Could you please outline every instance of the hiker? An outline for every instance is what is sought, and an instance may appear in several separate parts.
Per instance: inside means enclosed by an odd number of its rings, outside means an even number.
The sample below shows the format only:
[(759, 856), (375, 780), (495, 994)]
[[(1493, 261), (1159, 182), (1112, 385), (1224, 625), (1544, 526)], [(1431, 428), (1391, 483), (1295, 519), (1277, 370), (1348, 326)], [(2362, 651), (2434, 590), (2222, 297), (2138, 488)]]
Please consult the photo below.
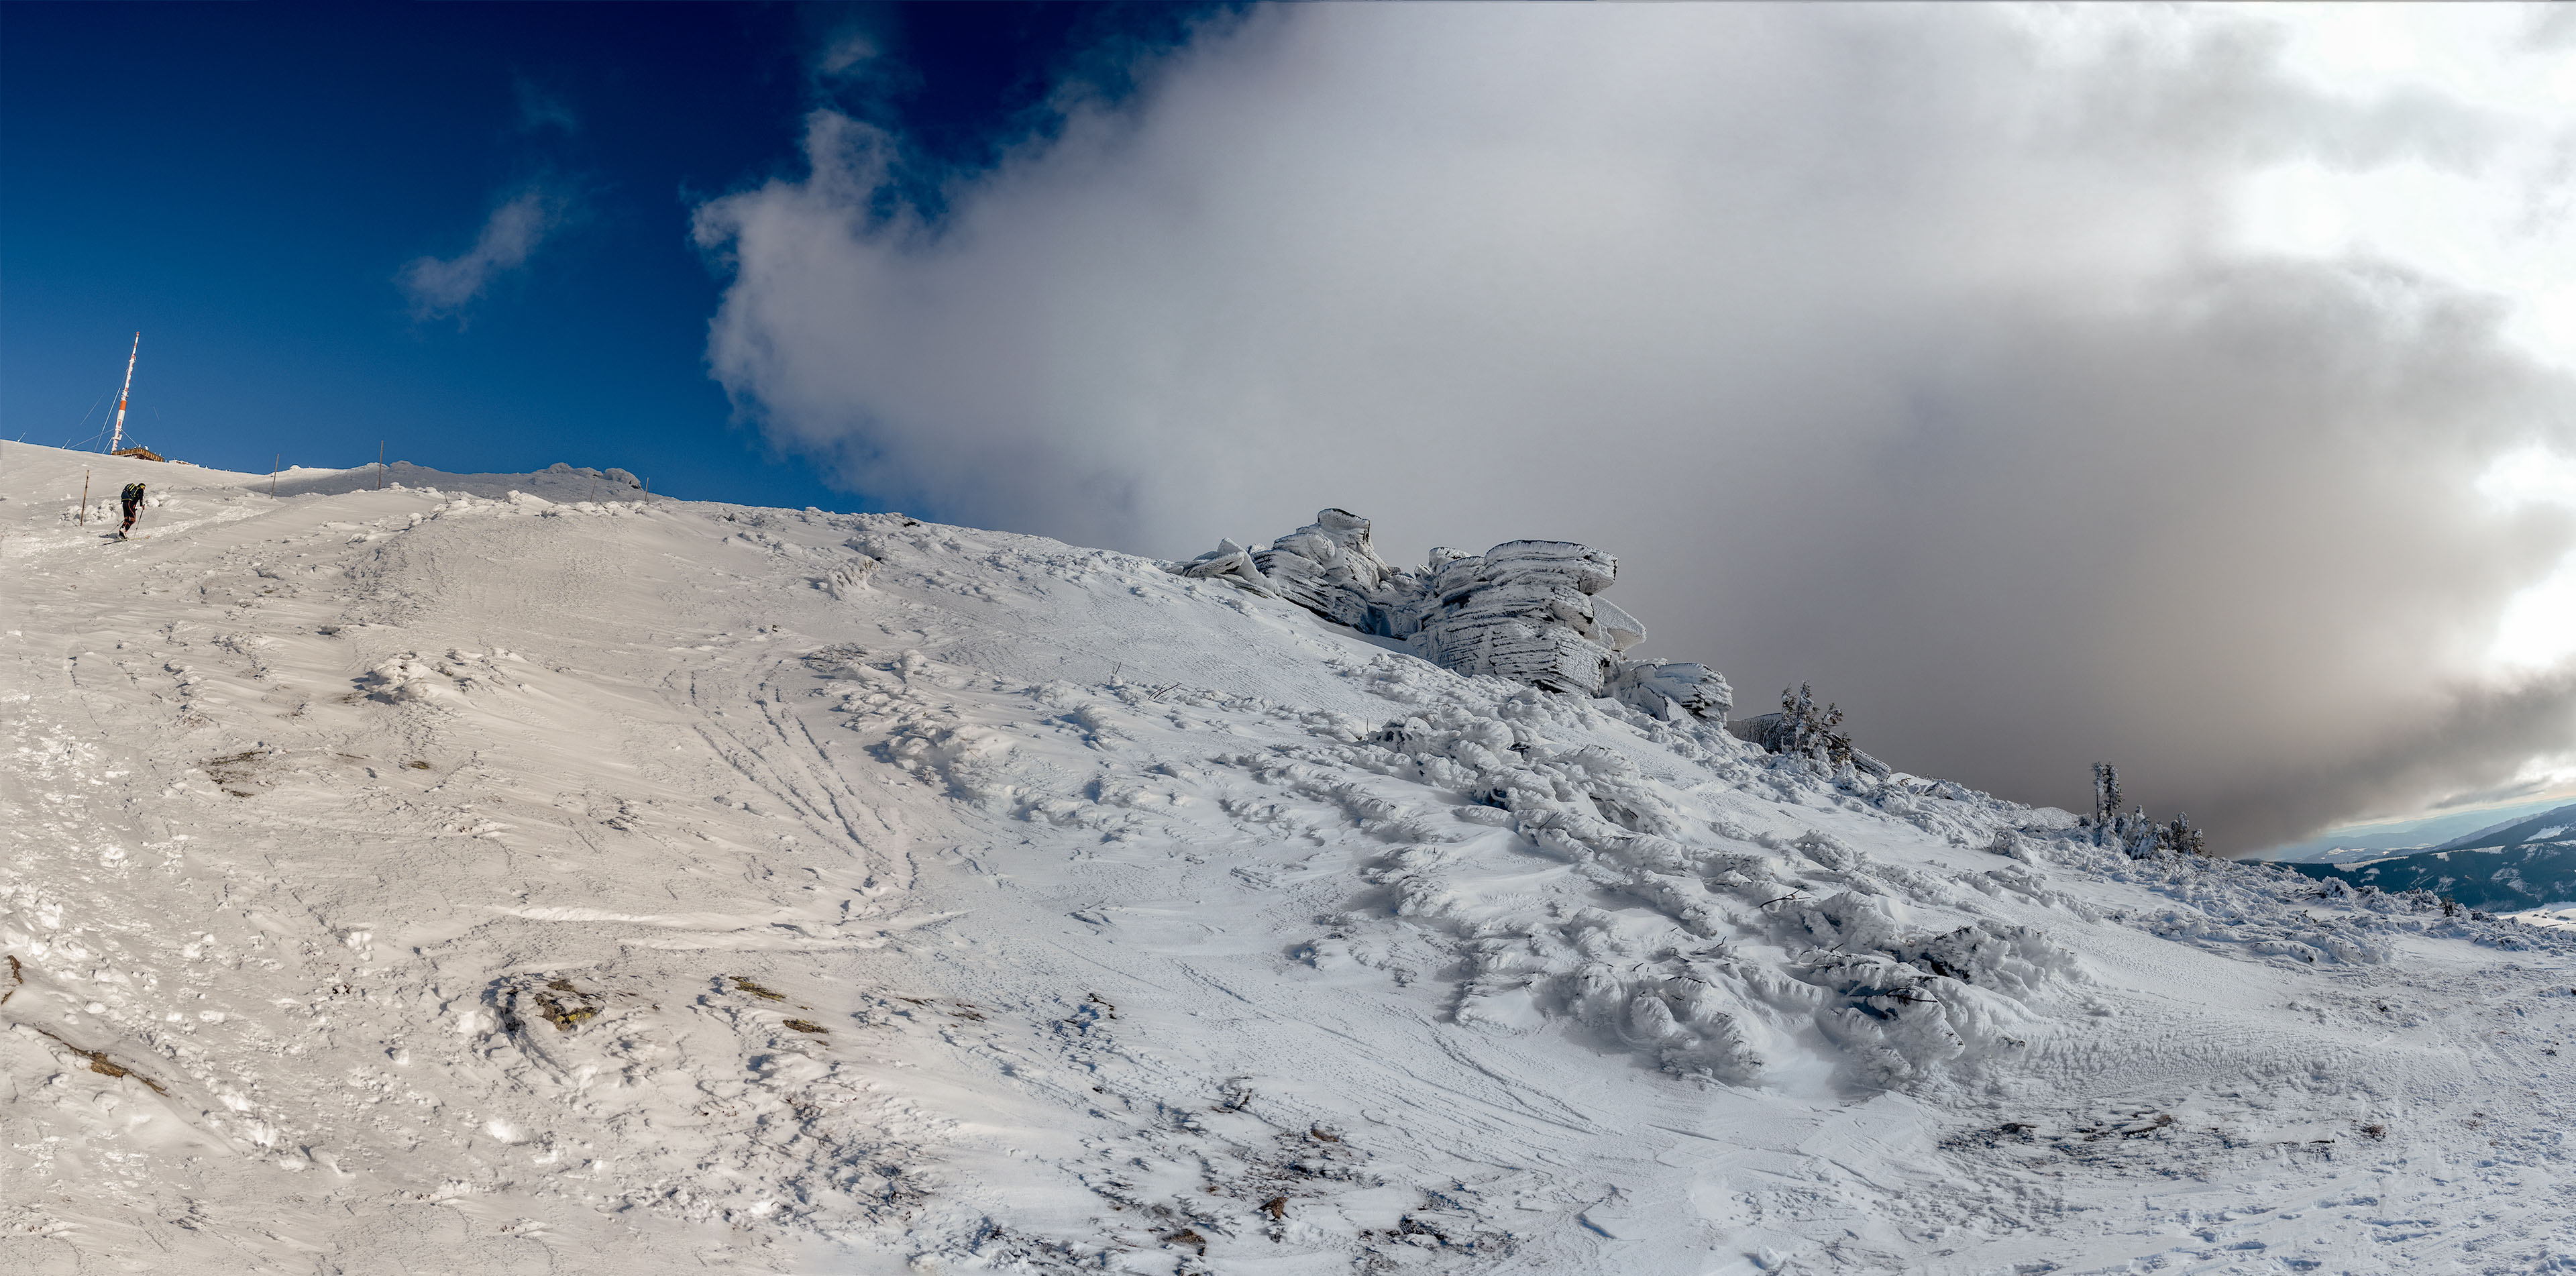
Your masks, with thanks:
[(146, 483), (136, 482), (126, 486), (122, 493), (123, 523), (119, 533), (121, 537), (129, 535), (142, 507), (146, 490)]

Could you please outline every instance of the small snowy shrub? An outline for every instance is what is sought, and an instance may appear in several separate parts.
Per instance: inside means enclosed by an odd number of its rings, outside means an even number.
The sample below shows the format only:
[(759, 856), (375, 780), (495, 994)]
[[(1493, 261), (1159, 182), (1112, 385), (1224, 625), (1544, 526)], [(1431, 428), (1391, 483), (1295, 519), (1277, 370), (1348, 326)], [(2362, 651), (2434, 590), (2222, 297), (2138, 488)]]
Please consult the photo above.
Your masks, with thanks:
[(2174, 820), (2157, 828), (2158, 848), (2166, 853), (2194, 855), (2207, 854), (2205, 832), (2189, 823), (2187, 814), (2178, 813)]
[(1836, 730), (1845, 717), (1837, 704), (1829, 704), (1820, 709), (1814, 703), (1811, 684), (1802, 682), (1794, 691), (1784, 689), (1781, 701), (1781, 714), (1774, 732), (1780, 743), (1775, 748), (1767, 739), (1764, 746), (1774, 752), (1803, 755), (1835, 769), (1855, 759), (1849, 736)]

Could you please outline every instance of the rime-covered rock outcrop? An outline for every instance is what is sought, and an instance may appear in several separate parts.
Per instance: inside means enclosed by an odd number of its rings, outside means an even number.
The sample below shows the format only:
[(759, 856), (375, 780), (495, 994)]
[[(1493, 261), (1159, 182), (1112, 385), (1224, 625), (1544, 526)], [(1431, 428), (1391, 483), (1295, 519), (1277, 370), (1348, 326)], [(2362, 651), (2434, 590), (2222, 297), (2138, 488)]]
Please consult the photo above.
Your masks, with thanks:
[(1336, 507), (1319, 512), (1315, 522), (1254, 550), (1223, 539), (1215, 550), (1168, 569), (1193, 578), (1223, 580), (1265, 596), (1278, 596), (1361, 632), (1405, 640), (1425, 659), (1466, 675), (1495, 675), (1554, 692), (1613, 698), (1659, 718), (1694, 717), (1723, 724), (1732, 705), (1732, 691), (1719, 671), (1705, 664), (1629, 658), (1625, 653), (1642, 643), (1648, 631), (1633, 615), (1599, 595), (1616, 580), (1617, 560), (1608, 553), (1570, 541), (1509, 541), (1478, 555), (1435, 546), (1423, 568), (1407, 570), (1390, 565), (1373, 550), (1369, 520)]

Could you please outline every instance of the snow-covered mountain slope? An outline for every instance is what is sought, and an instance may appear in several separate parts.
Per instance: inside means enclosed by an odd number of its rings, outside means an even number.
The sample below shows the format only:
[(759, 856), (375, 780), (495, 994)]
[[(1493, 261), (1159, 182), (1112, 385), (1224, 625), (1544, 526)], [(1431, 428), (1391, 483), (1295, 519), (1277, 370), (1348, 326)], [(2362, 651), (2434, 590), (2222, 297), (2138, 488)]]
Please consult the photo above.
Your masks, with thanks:
[[(350, 475), (272, 500), (267, 479), (0, 444), (6, 748), (0, 1271), (1974, 1272), (2043, 1270), (2528, 1272), (2576, 1267), (2567, 1051), (2576, 1045), (2576, 939), (2252, 865), (2122, 858), (2084, 844), (2066, 816), (1907, 776), (1823, 775), (1699, 723), (1447, 672), (1293, 606), (1129, 556), (904, 519), (629, 500), (409, 471), (383, 492)], [(131, 544), (72, 521), (82, 466), (104, 492), (148, 473), (160, 500)]]

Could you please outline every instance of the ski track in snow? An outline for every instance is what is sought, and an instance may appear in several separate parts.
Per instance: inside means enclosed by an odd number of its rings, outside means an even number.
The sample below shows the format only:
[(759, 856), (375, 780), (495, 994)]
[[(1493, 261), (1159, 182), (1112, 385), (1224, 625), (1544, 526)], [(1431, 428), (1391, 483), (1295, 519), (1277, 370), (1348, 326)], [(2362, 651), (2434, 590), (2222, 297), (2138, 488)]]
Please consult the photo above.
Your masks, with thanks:
[[(2331, 888), (2270, 867), (2124, 859), (2082, 843), (2065, 817), (1914, 777), (1825, 776), (1700, 726), (1447, 672), (1282, 603), (1129, 556), (910, 520), (648, 500), (582, 470), (481, 476), (297, 470), (284, 479), (0, 445), (7, 773), (0, 970), (0, 1271), (1944, 1272), (2522, 1272), (2576, 1269), (2566, 1055), (2576, 1044), (2576, 935)], [(156, 485), (136, 543), (73, 522), (82, 467), (98, 495), (139, 477)]]

